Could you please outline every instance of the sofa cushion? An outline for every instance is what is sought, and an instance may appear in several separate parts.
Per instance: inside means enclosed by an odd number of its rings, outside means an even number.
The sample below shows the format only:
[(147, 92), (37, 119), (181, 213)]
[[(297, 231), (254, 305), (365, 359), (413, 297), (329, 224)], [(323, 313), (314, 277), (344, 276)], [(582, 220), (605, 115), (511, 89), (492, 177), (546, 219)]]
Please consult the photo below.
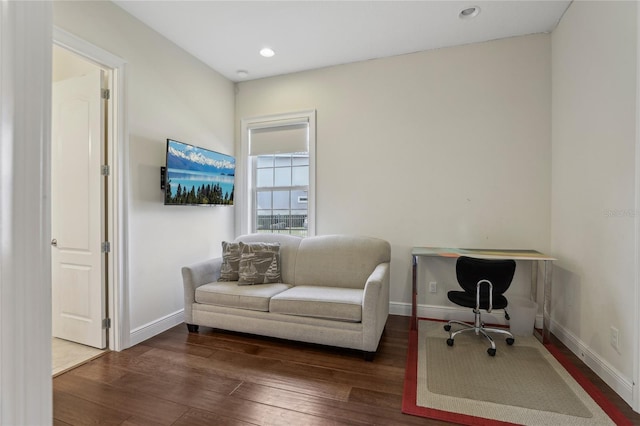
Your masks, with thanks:
[(222, 241), (222, 263), (220, 273), (220, 278), (217, 280), (226, 282), (231, 281), (237, 281), (239, 277), (240, 248), (238, 243)]
[(239, 275), (238, 285), (249, 285), (281, 282), (280, 264), (279, 243), (273, 243), (259, 242), (249, 243), (239, 242), (240, 252)]
[(295, 268), (294, 281), (286, 281), (297, 285), (307, 285), (363, 289), (369, 276), (380, 263), (390, 262), (390, 246), (388, 242), (383, 240), (369, 237), (341, 235), (329, 235), (302, 239), (299, 248)]
[(361, 322), (362, 318), (362, 310), (363, 290), (355, 289), (331, 287), (296, 286), (271, 297), (269, 312), (282, 314), (329, 319), (342, 321)]
[(195, 292), (195, 301), (199, 303), (268, 312), (269, 308), (269, 301), (271, 297), (290, 288), (290, 285), (279, 283), (250, 286), (238, 286), (236, 282), (215, 282), (199, 286)]

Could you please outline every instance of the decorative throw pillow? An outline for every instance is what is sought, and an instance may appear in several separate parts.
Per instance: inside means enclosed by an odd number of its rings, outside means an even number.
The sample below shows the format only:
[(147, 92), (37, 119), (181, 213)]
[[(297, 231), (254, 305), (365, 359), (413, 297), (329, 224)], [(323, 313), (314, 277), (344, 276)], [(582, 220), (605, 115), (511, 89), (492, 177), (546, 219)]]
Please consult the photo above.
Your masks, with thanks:
[(281, 282), (279, 247), (279, 243), (247, 243), (239, 242), (240, 252), (239, 275), (238, 285), (249, 285)]
[(220, 277), (217, 281), (238, 281), (239, 277), (240, 249), (239, 244), (223, 241), (222, 244), (222, 261)]

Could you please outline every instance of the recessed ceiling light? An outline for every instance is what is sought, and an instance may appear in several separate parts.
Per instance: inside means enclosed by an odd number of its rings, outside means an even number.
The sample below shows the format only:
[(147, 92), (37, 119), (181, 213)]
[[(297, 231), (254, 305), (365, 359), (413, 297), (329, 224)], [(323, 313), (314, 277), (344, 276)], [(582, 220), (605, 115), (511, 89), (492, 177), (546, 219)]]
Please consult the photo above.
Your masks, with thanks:
[(460, 11), (459, 16), (460, 19), (468, 19), (475, 18), (479, 14), (481, 10), (480, 7), (476, 6), (472, 6), (463, 9)]
[(241, 78), (245, 78), (249, 75), (248, 71), (244, 70), (238, 70), (237, 72), (237, 76)]
[(260, 50), (260, 55), (264, 57), (271, 57), (275, 55), (275, 51), (270, 48), (266, 47)]

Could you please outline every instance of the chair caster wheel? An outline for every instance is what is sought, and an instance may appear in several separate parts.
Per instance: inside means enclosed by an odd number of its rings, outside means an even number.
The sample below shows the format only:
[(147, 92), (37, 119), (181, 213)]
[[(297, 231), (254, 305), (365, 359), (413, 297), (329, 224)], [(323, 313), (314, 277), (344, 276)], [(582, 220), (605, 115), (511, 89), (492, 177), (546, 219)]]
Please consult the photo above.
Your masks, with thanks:
[(444, 330), (448, 332), (449, 331), (451, 330), (451, 326), (450, 324), (446, 324), (445, 326), (444, 324)]
[(496, 352), (496, 349), (492, 348), (489, 348), (487, 351), (487, 353), (491, 356), (495, 356)]
[(508, 338), (507, 337), (506, 342), (509, 345), (513, 345), (515, 341), (515, 339), (513, 338)]
[(450, 338), (446, 340), (446, 342), (448, 346), (453, 346), (454, 344), (454, 340)]

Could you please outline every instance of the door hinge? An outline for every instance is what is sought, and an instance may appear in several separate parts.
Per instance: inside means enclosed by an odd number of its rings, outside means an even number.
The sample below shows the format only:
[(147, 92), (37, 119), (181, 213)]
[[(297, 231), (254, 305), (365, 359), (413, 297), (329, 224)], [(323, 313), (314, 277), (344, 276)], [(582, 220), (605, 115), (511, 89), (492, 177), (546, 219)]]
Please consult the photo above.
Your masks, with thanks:
[(111, 327), (111, 320), (110, 318), (106, 318), (102, 320), (102, 328), (105, 329), (110, 329)]
[(110, 176), (110, 166), (108, 165), (102, 165), (101, 168), (101, 175), (104, 176)]
[(110, 253), (111, 249), (110, 242), (106, 241), (102, 243), (101, 248), (102, 253)]
[(101, 95), (102, 99), (109, 100), (110, 98), (110, 90), (108, 89), (101, 89)]

